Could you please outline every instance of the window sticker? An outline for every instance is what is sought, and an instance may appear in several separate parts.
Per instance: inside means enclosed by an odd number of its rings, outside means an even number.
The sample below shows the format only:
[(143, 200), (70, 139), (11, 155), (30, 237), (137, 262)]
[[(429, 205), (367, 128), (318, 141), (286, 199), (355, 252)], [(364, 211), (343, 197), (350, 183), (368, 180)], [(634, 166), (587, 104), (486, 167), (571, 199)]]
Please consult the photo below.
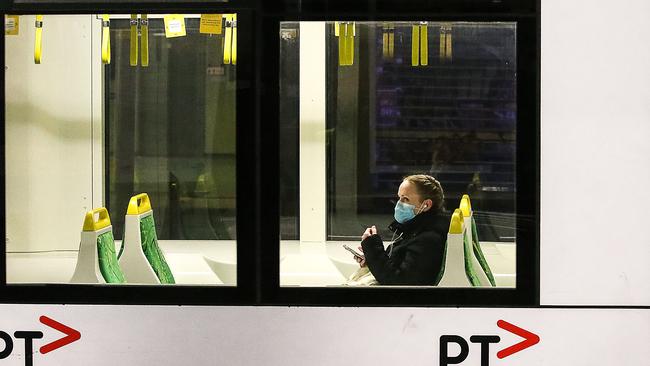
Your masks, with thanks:
[(179, 37), (186, 36), (185, 20), (183, 14), (170, 14), (170, 15), (164, 15), (165, 35), (168, 38)]

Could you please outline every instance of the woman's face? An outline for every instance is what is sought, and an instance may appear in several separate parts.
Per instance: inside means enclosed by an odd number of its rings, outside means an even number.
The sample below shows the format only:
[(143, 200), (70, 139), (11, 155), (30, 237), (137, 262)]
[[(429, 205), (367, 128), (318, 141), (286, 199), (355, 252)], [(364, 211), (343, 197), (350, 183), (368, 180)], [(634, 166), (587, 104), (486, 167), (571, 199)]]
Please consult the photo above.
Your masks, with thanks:
[[(412, 205), (414, 206), (414, 213), (417, 214), (420, 212), (426, 211), (431, 207), (424, 207), (427, 203), (422, 201), (420, 195), (418, 194), (416, 186), (412, 183), (406, 180), (404, 180), (400, 185), (398, 191), (398, 197), (400, 202)], [(429, 199), (424, 201), (430, 201)]]

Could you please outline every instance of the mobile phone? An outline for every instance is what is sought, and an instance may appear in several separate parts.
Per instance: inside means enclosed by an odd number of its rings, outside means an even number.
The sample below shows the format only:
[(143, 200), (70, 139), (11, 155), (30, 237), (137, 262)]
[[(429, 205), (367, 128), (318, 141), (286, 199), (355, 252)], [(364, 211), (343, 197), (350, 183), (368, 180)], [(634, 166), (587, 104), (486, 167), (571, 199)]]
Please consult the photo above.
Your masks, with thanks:
[(343, 244), (343, 247), (350, 252), (357, 258), (361, 259), (365, 259), (364, 255), (356, 251), (348, 246), (349, 245)]

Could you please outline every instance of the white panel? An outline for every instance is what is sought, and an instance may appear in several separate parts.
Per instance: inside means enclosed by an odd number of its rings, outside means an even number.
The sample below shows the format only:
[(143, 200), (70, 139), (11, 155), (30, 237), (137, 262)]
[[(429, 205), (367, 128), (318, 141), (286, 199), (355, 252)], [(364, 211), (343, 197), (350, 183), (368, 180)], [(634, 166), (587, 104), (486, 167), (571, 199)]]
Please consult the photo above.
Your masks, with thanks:
[(20, 251), (78, 249), (84, 212), (92, 208), (91, 165), (91, 63), (90, 40), (91, 16), (60, 16), (46, 15), (44, 19), (42, 64), (34, 65), (34, 16), (21, 16), (20, 36), (6, 38), (6, 214), (8, 251)]
[(325, 133), (326, 127), (326, 87), (325, 22), (300, 22), (300, 56), (299, 60), (300, 74), (299, 86), (300, 90), (299, 160), (300, 178), (300, 240), (325, 243), (326, 235), (326, 141)]
[(541, 304), (650, 304), (650, 236), (646, 233), (650, 203), (650, 81), (650, 29), (647, 18), (650, 13), (650, 2), (646, 0), (627, 0), (595, 3), (587, 0), (542, 1), (542, 38), (541, 209)]
[(101, 59), (101, 40), (102, 30), (101, 21), (95, 20), (91, 22), (91, 59), (92, 65), (91, 69), (92, 105), (92, 149), (93, 153), (92, 160), (92, 188), (93, 208), (101, 207), (106, 205), (104, 197), (105, 192), (104, 187), (105, 172), (104, 145), (104, 118), (105, 114), (104, 93), (104, 69)]
[[(516, 309), (334, 308), (121, 306), (58, 306), (0, 305), (0, 321), (3, 331), (10, 334), (17, 330), (43, 331), (43, 338), (34, 340), (34, 350), (65, 335), (40, 323), (38, 318), (43, 315), (80, 331), (82, 337), (75, 342), (46, 354), (34, 353), (34, 365), (256, 365), (356, 365), (360, 366), (439, 365), (440, 335), (460, 335), (469, 344), (469, 357), (459, 365), (480, 365), (481, 346), (468, 340), (473, 335), (495, 335), (501, 337), (499, 342), (489, 346), (489, 364), (503, 366), (569, 365), (573, 366), (646, 365), (650, 355), (650, 328), (650, 311), (644, 310)], [(539, 343), (503, 359), (498, 359), (495, 353), (524, 339), (496, 326), (497, 320), (503, 320), (534, 333), (540, 337)], [(14, 341), (14, 351), (2, 364), (23, 365), (24, 341)]]

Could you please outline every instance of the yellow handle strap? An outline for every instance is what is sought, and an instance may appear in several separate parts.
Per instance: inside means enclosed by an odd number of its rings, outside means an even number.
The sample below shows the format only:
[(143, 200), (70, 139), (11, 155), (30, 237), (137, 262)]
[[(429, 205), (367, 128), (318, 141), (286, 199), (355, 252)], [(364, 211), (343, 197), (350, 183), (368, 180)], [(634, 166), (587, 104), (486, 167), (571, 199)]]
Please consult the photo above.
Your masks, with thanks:
[(237, 14), (232, 14), (233, 20), (232, 27), (231, 56), (231, 63), (236, 66), (237, 60)]
[(419, 27), (420, 29), (420, 63), (423, 67), (428, 65), (428, 27), (425, 22)]
[(395, 29), (394, 25), (391, 25), (389, 28), (389, 58), (392, 60), (394, 57), (394, 35)]
[(144, 213), (151, 210), (151, 204), (148, 196), (145, 192), (131, 197), (129, 202), (127, 210), (127, 215), (136, 215)]
[(108, 14), (104, 14), (102, 17), (102, 63), (109, 64), (111, 60), (110, 43), (110, 19)]
[(335, 22), (334, 24), (334, 28), (335, 36), (338, 37), (339, 37), (340, 33), (340, 24), (339, 22)]
[(469, 199), (469, 195), (465, 194), (462, 197), (459, 208), (463, 214), (464, 217), (469, 217), (472, 211), (470, 197)]
[(446, 38), (445, 27), (441, 26), (440, 32), (440, 36), (439, 55), (440, 61), (442, 64), (446, 58), (445, 53), (446, 55)]
[(450, 223), (449, 232), (451, 234), (462, 234), (463, 230), (464, 221), (462, 211), (459, 209), (455, 209), (454, 213), (452, 215)]
[(140, 22), (141, 28), (141, 64), (144, 68), (149, 66), (149, 58), (148, 35), (148, 18), (147, 14), (142, 14)]
[(346, 54), (347, 58), (346, 63), (349, 66), (353, 65), (354, 61), (355, 44), (354, 40), (355, 34), (355, 23), (348, 23), (346, 33), (347, 38), (346, 45), (347, 49)]
[(138, 62), (138, 18), (137, 14), (131, 14), (130, 21), (130, 66), (137, 66)]
[(420, 33), (418, 25), (414, 25), (413, 27), (412, 25), (412, 51), (411, 55), (412, 59), (412, 66), (419, 66), (419, 48), (420, 44), (419, 37)]
[(446, 41), (445, 54), (446, 58), (448, 61), (452, 61), (452, 39), (451, 28), (448, 28), (448, 32), (446, 35)]
[[(86, 213), (84, 220), (83, 227), (83, 231), (97, 231), (107, 227), (111, 225), (110, 217), (106, 208), (102, 207), (101, 208), (95, 209)], [(97, 215), (99, 219), (95, 220), (95, 215)]]
[(36, 15), (35, 26), (36, 27), (35, 32), (34, 56), (34, 64), (41, 64), (42, 54), (42, 33), (43, 19), (43, 15)]
[(346, 25), (343, 23), (337, 23), (339, 31), (338, 33), (339, 37), (339, 43), (338, 47), (339, 53), (339, 66), (343, 66), (347, 65), (347, 51), (348, 49), (347, 44), (348, 38), (345, 36), (346, 32)]
[(232, 35), (232, 17), (229, 13), (225, 15), (226, 21), (225, 33), (224, 40), (224, 50), (223, 55), (224, 59), (223, 64), (230, 64), (231, 62)]

